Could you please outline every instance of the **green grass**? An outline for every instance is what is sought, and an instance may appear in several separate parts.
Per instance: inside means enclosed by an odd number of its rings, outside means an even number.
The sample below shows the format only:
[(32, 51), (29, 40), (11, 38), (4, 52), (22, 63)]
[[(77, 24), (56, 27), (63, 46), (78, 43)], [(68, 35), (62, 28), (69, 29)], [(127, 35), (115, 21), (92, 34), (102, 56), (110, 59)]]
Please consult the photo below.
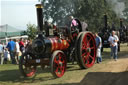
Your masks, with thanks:
[[(0, 85), (52, 85), (50, 84), (59, 85), (61, 84), (66, 85), (64, 84), (72, 85), (76, 84), (82, 80), (87, 74), (89, 72), (96, 72), (101, 68), (99, 64), (95, 64), (92, 68), (81, 70), (77, 64), (73, 65), (72, 64), (68, 64), (66, 73), (65, 73), (63, 77), (55, 79), (50, 72), (50, 70), (51, 69), (47, 68), (43, 70), (40, 68), (37, 69), (37, 72), (35, 76), (30, 78), (26, 78), (22, 77), (19, 71), (18, 66), (19, 65), (5, 64), (4, 65), (0, 65)], [(102, 64), (104, 64), (108, 62), (109, 60), (110, 62), (110, 48), (105, 48), (103, 53), (102, 54), (103, 60)], [(123, 56), (128, 55), (128, 46), (125, 44), (121, 44), (121, 52), (118, 53), (119, 58), (121, 58), (121, 56)]]

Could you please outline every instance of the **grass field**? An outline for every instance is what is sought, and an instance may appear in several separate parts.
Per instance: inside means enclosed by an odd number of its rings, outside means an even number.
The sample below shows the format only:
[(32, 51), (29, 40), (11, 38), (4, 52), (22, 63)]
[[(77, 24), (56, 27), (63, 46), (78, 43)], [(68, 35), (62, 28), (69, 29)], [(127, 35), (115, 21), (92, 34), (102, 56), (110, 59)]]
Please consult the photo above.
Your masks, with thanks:
[[(50, 70), (51, 69), (47, 68), (43, 70), (40, 68), (37, 69), (37, 72), (35, 76), (31, 78), (26, 78), (22, 77), (19, 71), (18, 66), (18, 65), (7, 64), (1, 65), (0, 66), (0, 85), (52, 85), (50, 84), (55, 85), (68, 85), (66, 84), (71, 85), (75, 85), (79, 83), (85, 76), (86, 78), (87, 73), (90, 72), (96, 72), (99, 68), (100, 67), (99, 64), (95, 64), (92, 68), (81, 70), (77, 64), (73, 65), (69, 63), (67, 67), (67, 71), (66, 72), (62, 78), (59, 78), (55, 79), (50, 72)], [(110, 48), (105, 48), (103, 54), (102, 52), (103, 61), (102, 63), (104, 64), (109, 61), (110, 61)], [(121, 52), (118, 53), (119, 59), (122, 56), (128, 55), (128, 46), (125, 44), (121, 44)]]

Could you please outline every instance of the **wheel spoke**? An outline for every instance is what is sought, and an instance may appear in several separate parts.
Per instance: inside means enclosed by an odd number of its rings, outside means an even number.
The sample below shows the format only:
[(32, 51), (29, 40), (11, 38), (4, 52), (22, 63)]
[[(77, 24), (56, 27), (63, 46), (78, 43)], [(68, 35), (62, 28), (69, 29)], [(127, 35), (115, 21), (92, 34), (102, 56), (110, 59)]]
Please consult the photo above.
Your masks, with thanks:
[(61, 65), (60, 70), (62, 74), (64, 71), (63, 67)]
[(88, 43), (88, 45), (91, 40), (91, 38), (90, 38), (87, 43)]
[(58, 54), (59, 60), (61, 60), (61, 54)]
[(90, 54), (89, 57), (93, 60), (94, 59)]
[(60, 62), (65, 63), (64, 59)]
[(87, 40), (85, 37), (85, 41), (84, 39), (82, 44), (86, 45), (84, 46), (87, 47), (87, 42), (86, 44)]
[(87, 45), (86, 41), (83, 41), (83, 43), (85, 46), (86, 48), (87, 46)]
[(88, 65), (89, 63), (89, 54), (88, 54), (86, 59), (87, 63)]
[(88, 53), (86, 56), (83, 56), (83, 59), (85, 63), (88, 58)]
[(88, 64), (89, 62), (89, 54), (88, 52), (86, 58), (85, 56), (85, 60)]
[(87, 62), (87, 64), (90, 64), (89, 59), (88, 57)]
[(56, 72), (58, 72), (58, 66), (55, 71)]
[(58, 64), (58, 59), (57, 61), (55, 56), (54, 63)]
[(94, 47), (89, 48), (92, 49), (94, 49)]
[(85, 51), (82, 55), (82, 57), (84, 57), (86, 53)]
[(86, 50), (86, 47), (83, 43), (82, 49), (85, 50)]

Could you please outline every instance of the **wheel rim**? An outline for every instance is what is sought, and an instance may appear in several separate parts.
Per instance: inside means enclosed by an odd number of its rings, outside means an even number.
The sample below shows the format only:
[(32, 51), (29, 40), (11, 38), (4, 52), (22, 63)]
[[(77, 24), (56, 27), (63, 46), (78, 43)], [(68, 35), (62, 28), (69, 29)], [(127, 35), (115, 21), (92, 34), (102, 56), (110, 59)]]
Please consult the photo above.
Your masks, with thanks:
[(58, 52), (56, 56), (54, 58), (53, 64), (54, 72), (57, 77), (62, 77), (64, 74), (66, 70), (66, 58), (64, 54), (60, 52)]
[(90, 33), (86, 33), (83, 38), (82, 43), (82, 52), (81, 50), (82, 54), (82, 59), (85, 66), (89, 68), (90, 67), (94, 64), (96, 55), (96, 49), (95, 40), (92, 34)]
[(27, 60), (31, 58), (30, 56), (26, 55), (21, 57), (24, 57), (21, 59), (20, 66), (21, 66), (20, 70), (24, 76), (29, 77), (33, 76), (35, 74), (36, 70), (36, 66), (28, 64)]

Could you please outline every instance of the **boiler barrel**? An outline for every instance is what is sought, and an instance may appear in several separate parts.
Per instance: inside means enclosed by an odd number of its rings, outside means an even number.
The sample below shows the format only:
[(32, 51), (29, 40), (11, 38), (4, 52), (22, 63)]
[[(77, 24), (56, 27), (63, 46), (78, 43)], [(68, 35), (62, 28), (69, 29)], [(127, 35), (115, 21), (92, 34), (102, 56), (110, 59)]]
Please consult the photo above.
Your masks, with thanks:
[(51, 43), (51, 50), (50, 48), (51, 51), (60, 50), (64, 50), (68, 48), (69, 46), (69, 42), (68, 44), (67, 40), (56, 38), (49, 38), (49, 39)]
[(54, 38), (50, 38), (38, 39), (34, 41), (33, 42), (33, 49), (36, 54), (39, 54), (50, 53), (56, 50), (66, 50), (69, 46), (69, 42), (68, 44), (67, 40), (61, 39), (56, 37)]

